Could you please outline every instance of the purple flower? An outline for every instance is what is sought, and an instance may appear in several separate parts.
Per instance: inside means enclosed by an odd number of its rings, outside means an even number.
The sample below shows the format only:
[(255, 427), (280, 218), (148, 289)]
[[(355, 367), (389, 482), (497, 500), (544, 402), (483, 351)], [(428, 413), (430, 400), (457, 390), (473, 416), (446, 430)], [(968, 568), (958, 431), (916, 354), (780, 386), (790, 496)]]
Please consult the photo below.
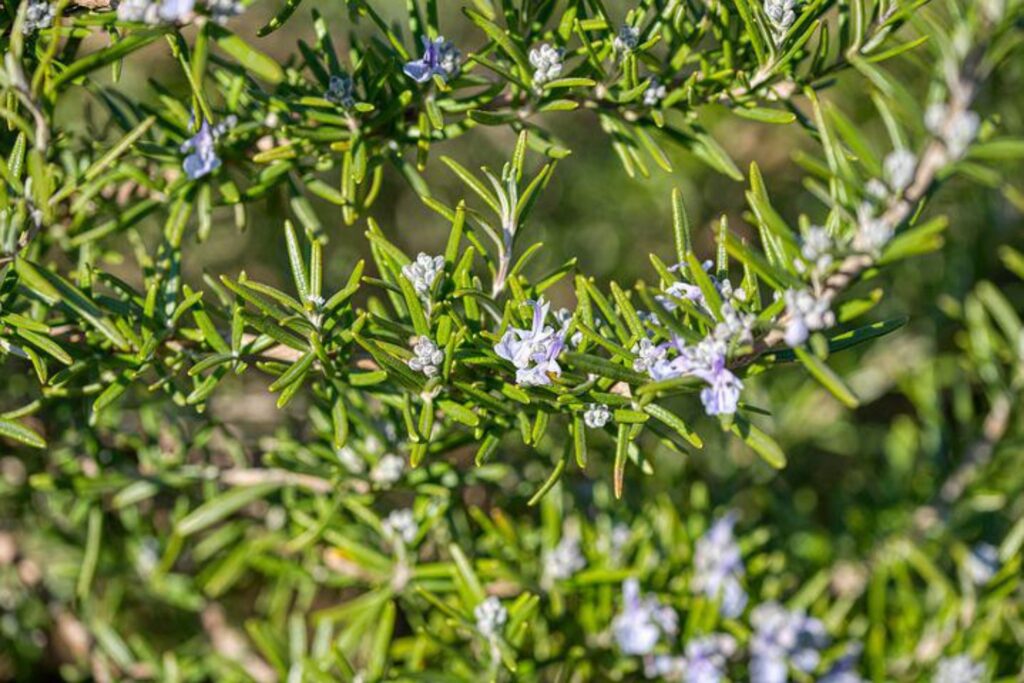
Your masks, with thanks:
[(714, 358), (711, 367), (694, 373), (708, 382), (708, 386), (701, 390), (700, 397), (707, 415), (712, 416), (728, 414), (734, 414), (737, 409), (739, 397), (744, 383), (725, 367), (725, 355)]
[(788, 672), (790, 667), (809, 674), (818, 667), (821, 657), (820, 652), (828, 643), (828, 636), (820, 620), (810, 617), (800, 611), (787, 610), (777, 603), (769, 602), (755, 608), (751, 617), (755, 632), (750, 644), (751, 658), (751, 683), (785, 683), (788, 679)]
[(667, 681), (681, 682), (686, 680), (687, 670), (687, 659), (682, 656), (666, 654), (660, 654), (653, 656), (647, 656), (644, 660), (644, 674), (646, 678)]
[(725, 679), (727, 660), (736, 652), (736, 640), (727, 634), (712, 634), (688, 641), (685, 650), (685, 656), (657, 655), (645, 663), (645, 674), (647, 678), (680, 683), (720, 683)]
[(222, 164), (215, 151), (215, 133), (208, 122), (204, 120), (200, 129), (195, 135), (184, 143), (181, 147), (182, 152), (193, 151), (183, 160), (183, 170), (190, 180), (196, 180), (209, 174), (215, 170)]
[(646, 352), (646, 356), (638, 355), (634, 360), (634, 367), (639, 369), (646, 364), (646, 371), (650, 377), (656, 381), (662, 381), (679, 377), (682, 373), (676, 354), (669, 355), (676, 347), (675, 340), (655, 345), (651, 345), (647, 350), (641, 349), (641, 354)]
[(534, 366), (518, 369), (516, 379), (518, 384), (529, 386), (547, 385), (551, 383), (551, 376), (561, 376), (561, 369), (557, 361), (557, 357), (564, 348), (564, 340), (559, 336), (554, 338), (531, 356)]
[(546, 385), (551, 384), (551, 376), (561, 376), (561, 369), (556, 359), (565, 347), (564, 337), (565, 327), (558, 331), (545, 323), (550, 305), (542, 299), (531, 303), (534, 311), (531, 328), (525, 329), (510, 327), (494, 349), (498, 356), (512, 363), (517, 369), (516, 380), (517, 384), (529, 386)]
[[(660, 381), (685, 376), (694, 376), (709, 384), (700, 392), (701, 399), (707, 415), (735, 414), (744, 383), (727, 368), (726, 357), (728, 348), (726, 342), (715, 335), (710, 335), (694, 346), (687, 346), (684, 341), (677, 337), (670, 342), (655, 347), (649, 342), (642, 348), (636, 348), (645, 354), (634, 362), (634, 368), (646, 368), (653, 380)], [(675, 349), (676, 355), (670, 358), (667, 353)]]
[(655, 596), (641, 597), (638, 581), (633, 577), (623, 582), (623, 602), (622, 609), (612, 622), (612, 628), (616, 641), (623, 653), (630, 655), (646, 655), (651, 653), (663, 633), (667, 635), (675, 634), (678, 627), (676, 613), (669, 607), (661, 605)]
[(656, 295), (655, 300), (659, 302), (666, 311), (674, 311), (678, 306), (675, 301), (676, 299), (689, 301), (699, 306), (706, 307), (704, 297), (702, 292), (698, 286), (680, 281), (671, 284), (665, 291), (665, 295)]
[(543, 574), (542, 583), (550, 586), (552, 581), (568, 579), (586, 566), (586, 559), (581, 551), (578, 531), (573, 527), (566, 527), (561, 538), (556, 546), (543, 554)]
[(406, 75), (418, 83), (424, 83), (430, 80), (435, 75), (446, 81), (458, 74), (460, 68), (459, 63), (462, 54), (452, 43), (439, 36), (432, 41), (424, 35), (422, 39), (424, 50), (422, 58), (405, 63), (403, 70)]
[(734, 539), (733, 530), (736, 520), (735, 513), (730, 512), (717, 520), (697, 542), (695, 546), (694, 563), (694, 578), (692, 589), (712, 599), (722, 600), (720, 610), (725, 617), (734, 618), (741, 614), (747, 603), (747, 598), (741, 583), (745, 570), (739, 548)]
[(724, 679), (727, 660), (736, 650), (736, 640), (730, 636), (725, 634), (713, 634), (692, 640), (686, 644), (686, 656), (685, 683), (719, 683)]

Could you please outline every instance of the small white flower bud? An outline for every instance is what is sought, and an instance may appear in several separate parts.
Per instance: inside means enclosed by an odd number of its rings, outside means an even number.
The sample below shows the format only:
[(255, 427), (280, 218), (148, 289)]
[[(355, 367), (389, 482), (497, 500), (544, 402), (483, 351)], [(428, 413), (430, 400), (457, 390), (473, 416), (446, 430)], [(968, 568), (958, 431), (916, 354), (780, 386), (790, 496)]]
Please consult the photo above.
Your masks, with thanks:
[(46, 0), (30, 0), (25, 14), (25, 18), (22, 31), (24, 35), (28, 35), (42, 29), (48, 28), (52, 25), (55, 14), (54, 6)]
[(540, 85), (556, 78), (561, 74), (563, 67), (563, 58), (564, 52), (561, 48), (557, 48), (545, 43), (530, 50), (529, 57), (530, 64), (535, 68), (533, 76), (534, 83)]
[(765, 0), (763, 6), (764, 11), (772, 27), (773, 38), (778, 45), (784, 40), (786, 33), (795, 21), (796, 15), (794, 10), (795, 4), (795, 0)]
[(444, 270), (444, 256), (430, 256), (421, 252), (413, 262), (402, 268), (402, 274), (413, 286), (416, 292), (420, 297), (425, 299), (429, 298), (431, 290), (439, 274)]
[(607, 405), (601, 404), (589, 404), (584, 414), (584, 422), (586, 426), (592, 429), (598, 429), (602, 428), (608, 423), (611, 418), (611, 413)]
[(645, 91), (643, 97), (643, 102), (645, 106), (650, 107), (656, 106), (666, 96), (667, 92), (666, 86), (662, 84), (657, 79), (653, 79)]
[(907, 188), (913, 180), (917, 167), (917, 156), (905, 149), (897, 149), (887, 155), (883, 163), (884, 174), (890, 188), (897, 192), (901, 192)]
[(949, 107), (943, 103), (936, 103), (929, 106), (925, 114), (925, 125), (930, 132), (944, 143), (950, 156), (954, 159), (958, 159), (963, 156), (977, 135), (980, 124), (980, 117), (974, 111), (959, 111), (951, 113)]
[(617, 52), (631, 52), (635, 50), (639, 43), (639, 29), (627, 25), (621, 27), (616, 37), (613, 41), (613, 49)]
[(382, 529), (385, 536), (392, 540), (399, 540), (406, 544), (411, 543), (415, 538), (418, 532), (418, 527), (411, 509), (393, 510), (382, 523)]
[(789, 346), (794, 347), (801, 345), (807, 340), (810, 332), (827, 328), (835, 325), (835, 315), (830, 309), (829, 301), (822, 297), (818, 297), (810, 289), (798, 290), (790, 290), (785, 291), (786, 311), (788, 318), (785, 331), (785, 341)]
[(474, 609), (474, 616), (477, 628), (486, 638), (493, 639), (498, 636), (507, 620), (508, 612), (497, 597), (492, 596), (479, 603)]
[(412, 346), (415, 356), (407, 361), (408, 366), (416, 372), (420, 372), (428, 377), (433, 377), (439, 372), (439, 366), (444, 362), (444, 354), (433, 341), (424, 336), (412, 338)]
[(641, 339), (638, 343), (633, 346), (631, 350), (635, 357), (633, 364), (633, 369), (637, 372), (648, 372), (652, 366), (660, 360), (664, 358), (666, 354), (666, 349), (660, 346), (655, 344), (648, 339)]
[(405, 466), (405, 462), (403, 458), (393, 454), (387, 454), (380, 458), (370, 472), (370, 478), (372, 482), (384, 487), (392, 485), (401, 479)]

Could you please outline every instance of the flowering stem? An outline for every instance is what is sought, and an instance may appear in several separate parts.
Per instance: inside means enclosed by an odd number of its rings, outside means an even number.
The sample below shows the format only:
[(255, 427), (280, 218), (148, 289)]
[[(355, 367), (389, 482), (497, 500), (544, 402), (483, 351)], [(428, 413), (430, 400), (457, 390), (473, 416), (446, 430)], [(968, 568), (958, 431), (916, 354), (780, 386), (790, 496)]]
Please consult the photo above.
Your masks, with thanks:
[[(936, 182), (936, 177), (951, 161), (946, 144), (936, 136), (926, 147), (920, 158), (913, 181), (905, 191), (893, 200), (878, 220), (893, 232), (907, 221), (914, 213), (919, 203), (926, 198)], [(979, 67), (979, 55), (975, 53), (968, 57), (956, 79), (950, 83), (950, 102), (939, 130), (947, 130), (957, 118), (967, 112), (975, 96), (978, 83), (984, 76)], [(819, 294), (820, 298), (830, 302), (856, 280), (858, 276), (876, 263), (874, 257), (865, 253), (857, 253), (844, 258), (837, 271), (825, 279)], [(791, 316), (786, 314), (778, 318), (776, 327), (755, 342), (753, 350), (744, 356), (738, 358), (730, 365), (734, 368), (742, 368), (754, 362), (761, 356), (782, 342), (785, 336), (785, 327)]]

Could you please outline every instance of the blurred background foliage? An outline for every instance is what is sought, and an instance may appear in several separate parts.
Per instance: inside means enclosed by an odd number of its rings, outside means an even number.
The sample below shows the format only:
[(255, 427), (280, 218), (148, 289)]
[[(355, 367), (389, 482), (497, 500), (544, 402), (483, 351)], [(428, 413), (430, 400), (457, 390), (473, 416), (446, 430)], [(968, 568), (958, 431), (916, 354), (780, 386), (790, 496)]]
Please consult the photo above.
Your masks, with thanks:
[[(988, 662), (997, 680), (1022, 680), (1024, 624), (1020, 555), (1024, 529), (1024, 421), (1020, 403), (1024, 374), (1024, 169), (1017, 159), (998, 176), (959, 177), (943, 187), (927, 211), (950, 216), (945, 246), (934, 254), (897, 263), (871, 284), (888, 292), (876, 319), (908, 315), (907, 326), (878, 342), (835, 355), (833, 365), (863, 401), (849, 411), (799, 368), (750, 382), (747, 401), (765, 408), (790, 465), (776, 472), (734, 440), (712, 434), (706, 447), (685, 457), (663, 449), (650, 453), (657, 476), (631, 476), (621, 502), (609, 495), (612, 439), (594, 436), (587, 471), (570, 470), (540, 507), (525, 504), (549, 474), (550, 460), (509, 440), (491, 466), (472, 468), (470, 448), (410, 474), (393, 489), (381, 491), (363, 473), (323, 490), (321, 481), (293, 482), (268, 500), (234, 500), (232, 521), (201, 535), (219, 517), (195, 520), (195, 535), (175, 539), (165, 531), (177, 498), (130, 486), (120, 470), (132, 462), (187, 495), (213, 487), (212, 468), (263, 466), (277, 472), (332, 459), (324, 425), (309, 416), (300, 398), (280, 412), (262, 379), (247, 373), (221, 388), (203, 415), (134, 393), (88, 429), (89, 401), (66, 401), (29, 420), (50, 439), (46, 453), (0, 445), (0, 679), (282, 680), (305, 657), (346, 669), (325, 653), (336, 645), (366, 681), (431, 660), (457, 680), (479, 680), (487, 647), (453, 616), (432, 608), (428, 595), (472, 590), (473, 577), (451, 576), (449, 542), (479, 556), (476, 568), (492, 592), (514, 601), (518, 587), (545, 594), (539, 605), (548, 631), (509, 636), (534, 643), (514, 678), (553, 680), (630, 680), (641, 675), (635, 664), (615, 654), (607, 632), (623, 578), (636, 570), (683, 611), (695, 609), (692, 595), (672, 589), (687, 565), (692, 542), (723, 509), (738, 510), (751, 595), (786, 598), (794, 594), (832, 616), (834, 631), (865, 642), (865, 674), (875, 680), (924, 680), (941, 653), (967, 651)], [(527, 229), (545, 245), (532, 268), (543, 273), (571, 255), (600, 281), (652, 278), (645, 254), (671, 254), (670, 188), (682, 187), (701, 253), (711, 250), (711, 225), (722, 213), (740, 223), (745, 187), (674, 149), (672, 174), (654, 168), (651, 179), (627, 177), (592, 116), (584, 112), (551, 119), (574, 153), (560, 164)], [(286, 286), (289, 266), (279, 238), (288, 200), (282, 192), (249, 207), (243, 232), (235, 231), (230, 208), (221, 209), (210, 239), (186, 261), (186, 280), (243, 270), (260, 281)], [(713, 131), (741, 168), (757, 161), (784, 216), (794, 220), (809, 200), (796, 159), (812, 146), (801, 129), (753, 122), (712, 110)], [(437, 252), (449, 229), (391, 169), (372, 214), (406, 253)], [(407, 586), (394, 578), (388, 544), (372, 531), (388, 510), (412, 505), (420, 512), (415, 588), (389, 611), (380, 605)], [(1016, 59), (994, 73), (976, 103), (1008, 132), (1024, 134), (1024, 60)], [(328, 232), (325, 281), (342, 282), (369, 249), (360, 224), (345, 227), (336, 207), (313, 201)], [(119, 88), (130, 97), (147, 98), (150, 77), (184, 98), (189, 91), (164, 44), (157, 42), (127, 62)], [(568, 588), (543, 587), (541, 560), (575, 524), (589, 567)], [(444, 152), (470, 168), (506, 159), (515, 137), (504, 129), (483, 127), (445, 146)], [(843, 73), (826, 95), (870, 138), (883, 129), (856, 73)], [(982, 541), (1002, 548), (1003, 577), (978, 588), (968, 579), (969, 551)], [(85, 97), (62, 105), (61, 125), (103, 134), (103, 112)], [(259, 46), (281, 60), (312, 30), (306, 11)], [(439, 160), (431, 157), (425, 173), (436, 196), (453, 206), (465, 189)], [(479, 39), (453, 3), (443, 2), (445, 36), (465, 45)], [(0, 405), (16, 405), (35, 382), (9, 365), (0, 388)], [(240, 34), (252, 37), (280, 3), (260, 0), (232, 25)], [(632, 530), (617, 557), (605, 546), (616, 522)], [(345, 26), (343, 3), (319, 3), (329, 26)], [(332, 513), (350, 521), (351, 536), (317, 527)], [(397, 437), (383, 425), (379, 444), (365, 445), (372, 461)], [(411, 635), (429, 629), (448, 649), (422, 645)], [(105, 258), (114, 275), (125, 253), (112, 250)], [(402, 2), (379, 2), (394, 18), (403, 15)], [(309, 665), (299, 677), (333, 680)], [(188, 561), (172, 568), (176, 554), (187, 545)], [(471, 598), (452, 608), (468, 619)], [(556, 305), (572, 305), (557, 289), (550, 294)], [(380, 660), (380, 640), (391, 642), (386, 663)], [(107, 501), (103, 512), (87, 503), (100, 495)], [(607, 2), (611, 13), (624, 14), (625, 3)], [(706, 420), (692, 407), (687, 421)]]

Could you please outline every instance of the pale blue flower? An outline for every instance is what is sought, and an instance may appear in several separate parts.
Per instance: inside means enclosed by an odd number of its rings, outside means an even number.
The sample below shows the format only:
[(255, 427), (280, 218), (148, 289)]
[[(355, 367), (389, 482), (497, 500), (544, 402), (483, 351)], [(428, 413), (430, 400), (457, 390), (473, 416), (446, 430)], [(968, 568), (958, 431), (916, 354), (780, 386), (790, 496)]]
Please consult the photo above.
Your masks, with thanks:
[[(573, 312), (566, 308), (560, 308), (554, 312), (554, 317), (561, 327), (567, 329), (571, 323), (573, 318)], [(584, 340), (584, 334), (580, 331), (575, 331), (569, 339), (570, 345), (574, 348), (579, 347)], [(595, 315), (592, 321), (592, 329), (597, 330), (604, 324), (600, 317)]]
[(404, 459), (397, 455), (391, 454), (386, 454), (375, 464), (370, 473), (370, 477), (371, 481), (383, 487), (387, 487), (397, 482), (401, 479), (405, 467), (405, 463)]
[(776, 44), (780, 44), (784, 39), (787, 32), (796, 20), (795, 7), (795, 0), (765, 0), (762, 6), (771, 26), (773, 38)]
[[(634, 367), (644, 365), (652, 379), (660, 381), (686, 376), (695, 376), (708, 384), (701, 392), (701, 400), (708, 415), (734, 414), (744, 383), (727, 368), (727, 343), (713, 333), (694, 346), (686, 345), (682, 339), (677, 337), (670, 342), (653, 348), (649, 346), (646, 350), (649, 361), (634, 361)], [(669, 351), (675, 351), (675, 356), (669, 357)], [(723, 332), (727, 332), (729, 328), (723, 328)]]
[(678, 629), (677, 615), (671, 608), (662, 605), (655, 596), (641, 597), (638, 580), (630, 578), (622, 583), (623, 602), (621, 610), (612, 621), (612, 630), (617, 643), (622, 652), (629, 655), (646, 655), (651, 653), (662, 634), (674, 635)]
[(683, 679), (684, 683), (719, 683), (725, 679), (727, 659), (736, 652), (736, 641), (732, 636), (725, 634), (712, 634), (691, 640), (686, 644), (685, 653), (685, 669)]
[(700, 397), (707, 415), (711, 416), (732, 414), (736, 412), (740, 395), (743, 388), (743, 382), (725, 367), (725, 354), (715, 358), (712, 365), (708, 370), (694, 373), (706, 381), (709, 385), (701, 390)]
[[(186, 24), (195, 16), (196, 0), (121, 0), (117, 6), (117, 13), (119, 21), (138, 22), (152, 25), (163, 24)], [(233, 14), (241, 11), (237, 0), (207, 0), (206, 4), (214, 19), (220, 21), (221, 15), (227, 13), (229, 5), (235, 6)]]
[(551, 376), (561, 376), (561, 368), (557, 361), (557, 357), (564, 348), (564, 341), (559, 337), (554, 340), (532, 356), (533, 366), (517, 370), (516, 377), (517, 384), (525, 386), (543, 386), (551, 383)]
[(789, 680), (787, 664), (784, 658), (776, 656), (768, 656), (763, 655), (752, 657), (750, 665), (750, 679), (751, 683), (785, 683)]
[(196, 180), (209, 174), (215, 170), (222, 164), (215, 150), (215, 134), (208, 122), (204, 120), (199, 131), (181, 146), (181, 152), (192, 152), (183, 160), (183, 170), (190, 180)]
[(720, 683), (725, 680), (727, 661), (736, 651), (736, 641), (732, 636), (725, 634), (712, 634), (691, 640), (686, 645), (685, 656), (657, 655), (645, 662), (645, 674), (648, 678), (677, 683)]
[(545, 552), (543, 558), (543, 574), (545, 583), (549, 583), (554, 580), (563, 580), (569, 578), (586, 566), (586, 560), (581, 551), (578, 532), (570, 527), (564, 531), (562, 536), (557, 545), (549, 551)]
[(365, 461), (359, 456), (351, 446), (346, 445), (339, 449), (337, 449), (335, 453), (341, 465), (350, 472), (356, 474), (361, 474), (365, 471), (366, 467)]
[(550, 305), (542, 299), (531, 303), (533, 310), (533, 317), (530, 330), (510, 326), (494, 349), (498, 356), (512, 363), (517, 368), (516, 381), (519, 385), (533, 386), (551, 384), (551, 376), (561, 376), (561, 369), (556, 359), (564, 348), (565, 327), (558, 331), (545, 323)]
[[(714, 333), (715, 338), (728, 344), (735, 342), (742, 344), (750, 343), (753, 339), (753, 329), (756, 322), (756, 316), (750, 313), (741, 312), (728, 301), (723, 301), (720, 311), (722, 320), (716, 326)], [(740, 288), (735, 291), (745, 296), (744, 290)]]
[(631, 351), (634, 355), (633, 367), (636, 372), (650, 372), (655, 365), (665, 358), (667, 351), (667, 344), (658, 345), (645, 338), (641, 340), (632, 347)]
[(686, 658), (680, 655), (662, 654), (651, 656), (645, 656), (644, 661), (644, 674), (646, 678), (669, 682), (678, 683), (684, 682), (687, 671), (687, 663)]
[(419, 59), (410, 61), (405, 64), (403, 70), (406, 75), (418, 83), (425, 83), (435, 75), (446, 81), (457, 75), (460, 68), (459, 61), (461, 57), (460, 51), (450, 42), (439, 36), (432, 41), (424, 35), (422, 39), (424, 50), (423, 56)]
[(969, 110), (951, 110), (949, 106), (944, 103), (936, 103), (929, 106), (925, 114), (925, 125), (930, 132), (944, 143), (950, 156), (954, 159), (961, 158), (977, 135), (981, 121), (978, 114)]
[(832, 265), (836, 248), (835, 243), (827, 229), (819, 226), (810, 226), (801, 238), (801, 259), (794, 262), (798, 270), (804, 272), (809, 267), (812, 273), (819, 276), (825, 273)]
[(704, 297), (702, 292), (698, 286), (684, 282), (678, 281), (671, 284), (665, 291), (664, 295), (656, 295), (655, 299), (665, 310), (670, 311), (676, 310), (678, 306), (675, 300), (684, 300), (692, 302), (697, 305), (704, 307), (705, 303)]
[[(669, 351), (679, 349), (683, 342), (677, 338), (670, 342), (665, 342), (652, 348), (648, 353), (648, 357), (651, 361), (647, 369), (649, 376), (656, 381), (664, 381), (682, 376), (686, 370), (685, 359), (678, 355), (669, 357)], [(635, 367), (638, 361), (633, 361)]]
[(735, 618), (741, 614), (747, 603), (747, 597), (741, 583), (745, 570), (740, 549), (734, 538), (735, 513), (730, 512), (717, 520), (695, 544), (693, 590), (710, 598), (721, 601), (720, 613), (729, 618)]
[(893, 226), (886, 220), (878, 215), (875, 206), (870, 202), (862, 202), (859, 206), (857, 212), (857, 229), (852, 242), (852, 246), (855, 251), (871, 254), (877, 256), (893, 236), (894, 232)]
[(160, 23), (160, 4), (154, 0), (121, 0), (117, 6), (117, 17), (119, 21), (144, 23), (153, 25)]
[(755, 632), (750, 644), (751, 660), (750, 670), (752, 683), (783, 683), (787, 681), (790, 668), (806, 673), (811, 673), (819, 666), (821, 658), (820, 651), (828, 645), (828, 636), (820, 620), (810, 617), (800, 611), (789, 611), (774, 601), (757, 606), (750, 617)]

